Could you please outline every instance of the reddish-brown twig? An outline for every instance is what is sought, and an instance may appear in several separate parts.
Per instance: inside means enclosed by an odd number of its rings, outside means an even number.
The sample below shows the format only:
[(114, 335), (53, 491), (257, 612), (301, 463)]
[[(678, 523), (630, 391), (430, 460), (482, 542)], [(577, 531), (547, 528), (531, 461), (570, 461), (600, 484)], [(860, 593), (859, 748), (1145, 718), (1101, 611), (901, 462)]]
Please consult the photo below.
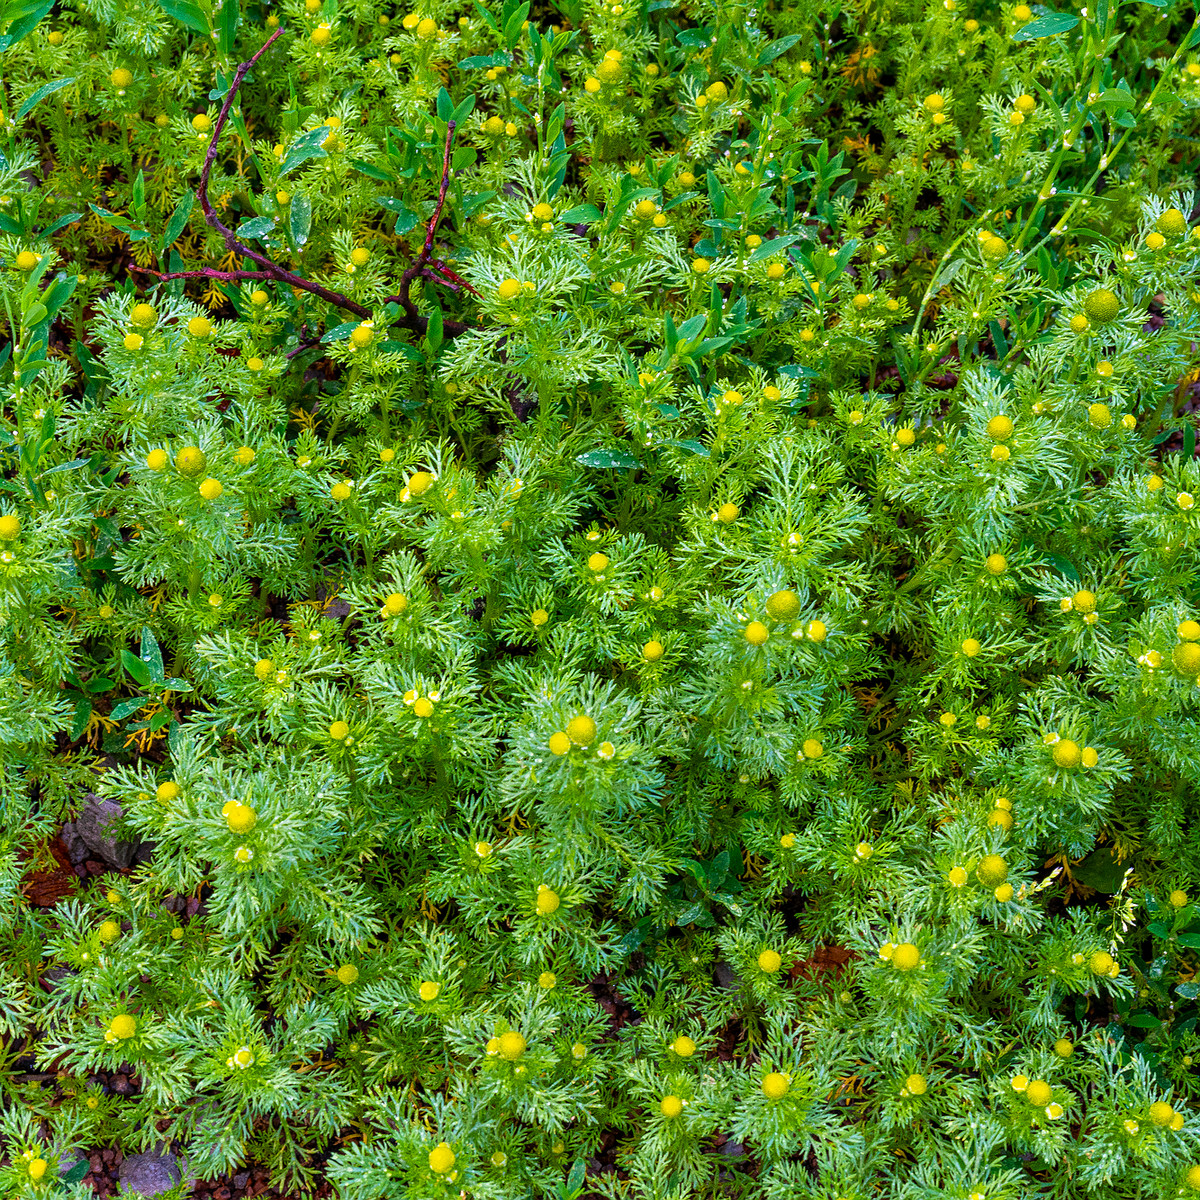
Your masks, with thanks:
[(312, 293), (334, 305), (348, 310), (365, 319), (370, 318), (370, 310), (347, 297), (281, 268), (269, 258), (254, 251), (240, 242), (233, 231), (223, 224), (212, 205), (208, 195), (209, 178), (215, 161), (219, 139), (244, 77), (257, 61), (283, 32), (281, 25), (250, 59), (239, 65), (213, 129), (209, 147), (206, 153), (197, 195), (208, 224), (222, 234), (227, 250), (233, 251), (257, 263), (277, 281)]
[(446, 266), (441, 260), (433, 260), (427, 264), (428, 271), (437, 272), (443, 277), (440, 281), (446, 283), (447, 286), (456, 285), (469, 291), (476, 296), (482, 295), (472, 285)]
[[(427, 326), (427, 321), (419, 313), (411, 297), (411, 284), (418, 276), (431, 277), (427, 270), (434, 245), (436, 230), (441, 217), (448, 190), (452, 155), (452, 141), (457, 122), (448, 121), (444, 148), (443, 169), (438, 198), (433, 214), (427, 224), (424, 246), (402, 277), (399, 293), (387, 299), (398, 302), (405, 312), (409, 326), (416, 328), (418, 321)], [(443, 324), (443, 336), (452, 337), (464, 332), (467, 326), (461, 322), (446, 319)], [(447, 272), (460, 284), (468, 285), (451, 272)], [(445, 271), (445, 267), (438, 263), (435, 269)]]
[[(207, 278), (225, 281), (271, 280), (314, 294), (334, 306), (345, 309), (365, 320), (371, 317), (371, 311), (350, 298), (306, 279), (281, 267), (268, 257), (250, 249), (220, 220), (208, 196), (209, 179), (216, 157), (219, 139), (239, 89), (250, 69), (284, 31), (281, 25), (250, 59), (239, 65), (213, 129), (196, 194), (207, 223), (223, 235), (226, 249), (260, 265), (261, 271), (222, 271), (212, 268), (174, 272), (162, 272), (140, 267), (134, 269), (162, 280), (194, 278)], [(411, 329), (418, 337), (425, 334), (429, 320), (419, 312), (410, 295), (412, 281), (419, 276), (435, 278), (426, 270), (448, 190), (451, 159), (451, 142), (456, 123), (448, 122), (441, 185), (435, 210), (427, 224), (424, 247), (402, 277), (399, 293), (386, 299), (400, 303), (405, 315), (391, 324)], [(465, 331), (468, 326), (459, 321), (444, 320), (442, 336), (451, 338)], [(466, 288), (471, 286), (439, 263), (435, 267)], [(445, 279), (436, 279), (447, 286), (451, 286)]]

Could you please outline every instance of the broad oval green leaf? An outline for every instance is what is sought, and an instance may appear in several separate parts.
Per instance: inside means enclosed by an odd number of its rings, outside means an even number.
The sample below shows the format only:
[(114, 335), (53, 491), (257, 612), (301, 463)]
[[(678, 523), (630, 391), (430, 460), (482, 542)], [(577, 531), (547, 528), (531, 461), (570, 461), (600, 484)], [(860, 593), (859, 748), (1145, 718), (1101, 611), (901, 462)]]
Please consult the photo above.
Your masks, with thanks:
[(1065, 13), (1055, 13), (1034, 20), (1025, 25), (1013, 35), (1014, 41), (1023, 41), (1063, 34), (1073, 30), (1081, 22), (1077, 15)]
[(237, 235), (244, 239), (261, 239), (271, 232), (276, 224), (276, 218), (269, 216), (260, 216), (242, 223), (236, 230)]
[(280, 167), (280, 177), (285, 176), (310, 159), (328, 157), (322, 145), (331, 131), (331, 127), (323, 125), (313, 130), (307, 131), (295, 138), (287, 149), (285, 156)]
[(292, 240), (298, 249), (303, 247), (307, 242), (311, 227), (312, 206), (309, 194), (302, 192), (297, 192), (292, 197), (289, 208), (289, 230)]
[(168, 15), (184, 26), (205, 37), (211, 37), (211, 30), (207, 19), (202, 9), (190, 0), (157, 0), (158, 4)]
[(633, 469), (641, 466), (638, 461), (625, 451), (602, 448), (598, 448), (577, 456), (576, 461), (585, 466), (602, 469)]

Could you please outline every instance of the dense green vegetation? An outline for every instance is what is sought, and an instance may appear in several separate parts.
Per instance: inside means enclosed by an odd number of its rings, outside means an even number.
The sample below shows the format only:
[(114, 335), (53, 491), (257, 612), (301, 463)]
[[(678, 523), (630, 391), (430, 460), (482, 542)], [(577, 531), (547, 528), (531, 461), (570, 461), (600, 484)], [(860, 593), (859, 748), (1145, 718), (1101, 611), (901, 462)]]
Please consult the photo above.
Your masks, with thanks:
[(1196, 996), (1200, 991), (1200, 622), (1198, 402), (1200, 33), (1192, 8), (1159, 0), (1066, 11), (960, 0), (731, 4), (665, 0), (382, 9), (374, 2), (6, 0), (0, 18), (0, 869), (1, 1192), (91, 1196), (104, 1180), (79, 1154), (171, 1148), (178, 1191), (259, 1167), (281, 1195), (334, 1194), (345, 1200), (734, 1197), (768, 1200), (1138, 1200), (1200, 1193)]

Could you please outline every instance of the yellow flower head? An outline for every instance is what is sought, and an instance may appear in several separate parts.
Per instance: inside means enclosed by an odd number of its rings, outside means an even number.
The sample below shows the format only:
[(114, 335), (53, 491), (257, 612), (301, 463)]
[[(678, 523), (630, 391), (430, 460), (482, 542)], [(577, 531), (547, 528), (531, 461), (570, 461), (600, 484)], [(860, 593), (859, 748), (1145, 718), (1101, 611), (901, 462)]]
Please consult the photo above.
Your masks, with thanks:
[(129, 1014), (122, 1014), (113, 1018), (109, 1027), (109, 1033), (117, 1040), (125, 1040), (133, 1037), (137, 1028), (137, 1020)]
[(429, 1152), (428, 1161), (431, 1170), (436, 1173), (444, 1175), (449, 1173), (455, 1165), (456, 1157), (448, 1143), (440, 1142), (434, 1149)]
[(497, 1050), (501, 1057), (508, 1061), (515, 1061), (523, 1055), (527, 1047), (526, 1039), (522, 1034), (514, 1030), (510, 1030), (501, 1035), (498, 1040)]

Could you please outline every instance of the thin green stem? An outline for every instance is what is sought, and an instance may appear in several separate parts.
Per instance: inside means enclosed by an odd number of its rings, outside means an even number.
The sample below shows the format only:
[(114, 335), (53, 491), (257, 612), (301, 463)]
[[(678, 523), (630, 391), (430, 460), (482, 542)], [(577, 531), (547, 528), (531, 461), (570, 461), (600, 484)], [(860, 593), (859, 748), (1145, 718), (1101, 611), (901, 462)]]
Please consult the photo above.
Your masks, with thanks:
[[(1087, 196), (1099, 176), (1118, 156), (1137, 124), (1126, 130), (1114, 148), (1109, 152), (1102, 155), (1098, 167), (1050, 231), (1034, 246), (1024, 252), (1021, 259), (1022, 263), (1064, 229), (1068, 220)], [(1171, 71), (1184, 51), (1184, 46), (1190, 41), (1190, 37), (1185, 36), (1161, 75), (1150, 96), (1142, 106), (1142, 113), (1148, 112)], [(1037, 210), (1036, 203), (1025, 229), (1021, 232), (1023, 237)], [(1193, 20), (1192, 31), (1200, 27), (1200, 15)], [(1054, 173), (1040, 191), (1047, 192)], [(1015, 248), (1019, 248), (1019, 241)]]

